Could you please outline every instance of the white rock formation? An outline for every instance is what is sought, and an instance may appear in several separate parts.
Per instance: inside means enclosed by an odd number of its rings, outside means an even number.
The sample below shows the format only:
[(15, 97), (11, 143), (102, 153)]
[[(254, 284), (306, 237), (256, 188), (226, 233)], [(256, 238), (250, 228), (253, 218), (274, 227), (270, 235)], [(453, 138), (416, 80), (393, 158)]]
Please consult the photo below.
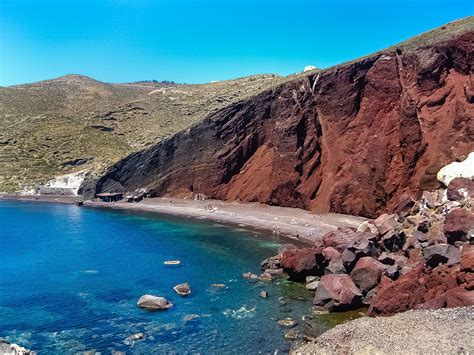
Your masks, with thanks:
[(76, 196), (80, 187), (88, 173), (85, 169), (81, 171), (77, 172), (60, 176), (57, 176), (47, 182), (45, 185), (46, 188), (57, 189), (71, 189)]
[(441, 182), (447, 187), (452, 180), (457, 177), (471, 178), (474, 177), (474, 152), (471, 152), (466, 159), (460, 162), (454, 162), (447, 165), (440, 170), (437, 174), (437, 179)]
[(302, 72), (305, 72), (316, 69), (316, 67), (311, 65), (308, 65), (304, 67), (304, 71)]

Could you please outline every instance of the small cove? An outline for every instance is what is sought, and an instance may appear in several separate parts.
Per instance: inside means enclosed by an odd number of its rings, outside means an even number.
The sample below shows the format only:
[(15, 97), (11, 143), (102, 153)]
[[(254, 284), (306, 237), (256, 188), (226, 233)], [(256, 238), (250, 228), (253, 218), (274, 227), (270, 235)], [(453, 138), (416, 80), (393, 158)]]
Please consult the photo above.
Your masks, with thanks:
[[(281, 281), (270, 283), (249, 283), (240, 276), (247, 271), (258, 273), (261, 260), (276, 253), (282, 240), (261, 237), (252, 232), (219, 224), (110, 210), (83, 208), (73, 205), (0, 201), (0, 258), (0, 336), (42, 353), (59, 353), (95, 350), (107, 353), (118, 351), (137, 353), (162, 352), (272, 353), (276, 350), (287, 351), (291, 344), (283, 338), (286, 331), (276, 324), (279, 319), (291, 317), (301, 323), (301, 316), (311, 313), (308, 293), (301, 286)], [(136, 307), (136, 300), (144, 293), (162, 295), (175, 304), (170, 310), (162, 312), (148, 312)], [(185, 298), (178, 296), (171, 288), (181, 282), (189, 282), (193, 293)], [(316, 320), (321, 331), (335, 324), (337, 318), (324, 316)], [(125, 337), (143, 331), (146, 339), (130, 344), (124, 344)], [(164, 260), (182, 260), (180, 267), (163, 265)], [(270, 296), (267, 300), (258, 296), (260, 290), (267, 290)], [(279, 297), (287, 299), (285, 306), (280, 306)], [(224, 284), (224, 288), (211, 285)]]

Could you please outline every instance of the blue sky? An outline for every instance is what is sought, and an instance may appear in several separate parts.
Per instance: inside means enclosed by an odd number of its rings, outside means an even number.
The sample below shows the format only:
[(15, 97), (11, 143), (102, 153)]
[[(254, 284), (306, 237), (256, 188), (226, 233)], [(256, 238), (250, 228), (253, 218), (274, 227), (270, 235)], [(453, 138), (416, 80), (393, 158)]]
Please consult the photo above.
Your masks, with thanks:
[(177, 82), (198, 83), (232, 78), (261, 73), (274, 73), (285, 75), (299, 71), (309, 64), (324, 68), (371, 53), (453, 20), (474, 14), (474, 0), (292, 0), (206, 0), (0, 0), (0, 86), (37, 81), (72, 73), (87, 75), (102, 81), (115, 82), (126, 82), (142, 80), (172, 80)]

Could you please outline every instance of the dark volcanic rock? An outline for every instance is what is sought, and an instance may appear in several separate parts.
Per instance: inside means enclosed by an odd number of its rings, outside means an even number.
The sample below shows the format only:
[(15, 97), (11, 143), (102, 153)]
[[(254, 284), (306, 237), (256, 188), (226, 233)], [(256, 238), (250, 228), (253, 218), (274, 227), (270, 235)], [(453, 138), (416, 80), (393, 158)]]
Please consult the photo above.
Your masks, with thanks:
[(452, 265), (460, 261), (460, 253), (459, 249), (454, 246), (447, 244), (436, 244), (438, 245), (429, 246), (423, 249), (423, 253), (426, 260), (427, 265), (434, 268), (440, 264)]
[(453, 210), (447, 214), (444, 225), (444, 233), (449, 243), (452, 244), (457, 241), (467, 241), (471, 231), (474, 231), (474, 214), (466, 209), (462, 209), (458, 208)]
[(336, 212), (373, 217), (384, 211), (392, 211), (410, 196), (415, 196), (422, 190), (430, 190), (438, 186), (436, 174), (440, 168), (473, 150), (471, 121), (474, 116), (474, 104), (466, 95), (466, 88), (472, 86), (474, 32), (467, 32), (449, 40), (413, 50), (399, 51), (391, 50), (351, 63), (293, 80), (248, 99), (230, 105), (210, 115), (193, 127), (144, 150), (131, 155), (111, 167), (95, 184), (97, 192), (133, 191), (139, 188), (148, 188), (152, 196), (190, 196), (195, 193), (202, 193), (211, 198), (227, 200), (254, 201), (283, 206), (299, 207), (318, 212)]
[(350, 275), (352, 279), (361, 291), (365, 294), (371, 289), (377, 285), (382, 275), (386, 270), (386, 266), (380, 262), (371, 257), (362, 257), (357, 263), (352, 271)]

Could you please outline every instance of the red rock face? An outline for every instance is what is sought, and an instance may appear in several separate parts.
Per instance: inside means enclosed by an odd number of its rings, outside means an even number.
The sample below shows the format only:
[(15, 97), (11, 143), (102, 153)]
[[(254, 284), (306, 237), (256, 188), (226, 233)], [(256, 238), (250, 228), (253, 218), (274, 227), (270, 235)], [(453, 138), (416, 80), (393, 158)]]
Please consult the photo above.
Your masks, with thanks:
[(390, 212), (423, 190), (430, 190), (438, 185), (435, 175), (441, 167), (474, 150), (474, 132), (472, 122), (474, 115), (473, 75), (474, 67), (474, 32), (469, 32), (449, 41), (403, 54), (400, 50), (376, 55), (357, 62), (292, 81), (216, 112), (194, 127), (141, 152), (132, 155), (112, 167), (96, 184), (97, 192), (121, 190), (128, 191), (146, 187), (155, 195), (187, 196), (197, 193), (224, 200), (256, 201), (275, 205), (297, 207), (320, 212), (336, 212), (373, 217), (385, 211)]
[(474, 304), (474, 282), (466, 282), (466, 280), (471, 274), (458, 265), (449, 267), (445, 264), (434, 269), (426, 268), (421, 265), (415, 268), (395, 281), (391, 281), (387, 278), (384, 278), (378, 289), (369, 309), (368, 314), (372, 316), (382, 315), (386, 316), (412, 309), (434, 309), (446, 307), (468, 306)]

